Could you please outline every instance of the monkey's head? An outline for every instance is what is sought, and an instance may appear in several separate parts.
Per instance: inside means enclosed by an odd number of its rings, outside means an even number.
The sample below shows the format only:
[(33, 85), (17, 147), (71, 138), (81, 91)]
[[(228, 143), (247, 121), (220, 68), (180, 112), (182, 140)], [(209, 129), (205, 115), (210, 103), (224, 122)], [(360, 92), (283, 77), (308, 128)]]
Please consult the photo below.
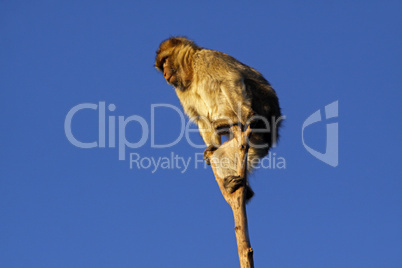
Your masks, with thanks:
[(158, 70), (162, 72), (167, 82), (172, 85), (176, 88), (181, 90), (185, 90), (191, 83), (193, 74), (193, 56), (195, 52), (201, 48), (197, 46), (194, 42), (184, 37), (173, 37), (164, 41), (160, 44), (159, 48), (156, 53), (156, 57), (155, 66)]

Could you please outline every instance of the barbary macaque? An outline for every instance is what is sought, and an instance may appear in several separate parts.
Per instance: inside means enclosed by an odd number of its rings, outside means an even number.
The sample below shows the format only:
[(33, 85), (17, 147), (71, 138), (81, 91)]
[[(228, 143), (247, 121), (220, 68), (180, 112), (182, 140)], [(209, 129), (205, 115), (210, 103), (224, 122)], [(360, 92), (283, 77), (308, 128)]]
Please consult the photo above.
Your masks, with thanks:
[[(156, 53), (155, 67), (162, 72), (168, 84), (173, 85), (185, 112), (198, 126), (202, 137), (207, 147), (204, 153), (204, 159), (209, 164), (214, 161), (218, 175), (222, 178), (226, 190), (230, 193), (234, 192), (245, 182), (237, 174), (236, 162), (237, 146), (236, 140), (233, 138), (221, 145), (221, 135), (228, 135), (233, 136), (229, 128), (234, 125), (251, 126), (252, 132), (249, 141), (249, 147), (247, 165), (247, 169), (249, 173), (259, 160), (267, 155), (270, 148), (277, 140), (282, 117), (277, 95), (269, 83), (259, 72), (224, 53), (217, 51), (203, 48), (197, 45), (192, 41), (184, 37), (173, 37), (162, 42)], [(246, 198), (249, 199), (253, 196), (253, 192), (246, 182), (247, 188)], [(209, 158), (212, 152), (212, 159)]]

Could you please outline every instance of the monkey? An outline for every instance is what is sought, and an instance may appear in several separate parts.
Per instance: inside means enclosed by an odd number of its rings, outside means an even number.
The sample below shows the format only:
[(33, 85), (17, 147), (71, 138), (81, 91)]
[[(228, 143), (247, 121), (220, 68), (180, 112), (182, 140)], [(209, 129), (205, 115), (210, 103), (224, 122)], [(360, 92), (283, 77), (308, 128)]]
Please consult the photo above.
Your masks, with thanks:
[[(278, 97), (271, 85), (261, 73), (231, 56), (222, 52), (201, 47), (191, 40), (180, 36), (169, 38), (161, 43), (156, 53), (155, 66), (158, 71), (162, 72), (167, 83), (173, 86), (185, 113), (198, 125), (200, 133), (207, 147), (204, 152), (204, 159), (207, 164), (216, 163), (216, 169), (219, 177), (223, 178), (223, 185), (228, 193), (232, 193), (242, 186), (246, 184), (246, 199), (250, 200), (254, 193), (248, 183), (244, 182), (245, 178), (240, 178), (236, 171), (237, 153), (236, 142), (229, 128), (234, 125), (247, 126), (253, 127), (249, 140), (249, 146), (247, 162), (247, 173), (251, 172), (256, 163), (267, 154), (272, 145), (278, 140), (282, 117)], [(224, 134), (232, 138), (222, 144), (221, 139)]]

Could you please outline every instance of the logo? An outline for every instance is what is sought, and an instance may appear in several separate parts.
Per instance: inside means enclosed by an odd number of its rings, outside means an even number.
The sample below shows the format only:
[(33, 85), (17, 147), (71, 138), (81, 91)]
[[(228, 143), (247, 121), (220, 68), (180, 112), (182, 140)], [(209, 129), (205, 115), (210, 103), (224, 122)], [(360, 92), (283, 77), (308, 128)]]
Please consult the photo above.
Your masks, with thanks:
[[(124, 116), (115, 114), (117, 108), (115, 104), (111, 103), (107, 105), (105, 101), (101, 101), (97, 104), (93, 103), (82, 103), (75, 106), (69, 110), (65, 118), (64, 125), (64, 129), (67, 140), (73, 145), (79, 148), (87, 149), (98, 148), (104, 148), (117, 149), (118, 155), (118, 160), (124, 161), (128, 155), (130, 169), (147, 169), (154, 173), (159, 170), (168, 169), (174, 169), (181, 170), (182, 173), (186, 172), (192, 162), (195, 168), (208, 168), (199, 149), (206, 147), (203, 141), (200, 145), (200, 139), (194, 140), (193, 132), (208, 131), (208, 129), (193, 129), (191, 117), (186, 123), (184, 112), (177, 107), (167, 103), (152, 104), (150, 108), (150, 121), (139, 115)], [(98, 123), (98, 134), (89, 142), (85, 142), (80, 140), (75, 136), (72, 128), (74, 119), (80, 117), (80, 113), (85, 110), (92, 111), (94, 116), (93, 120)], [(172, 120), (180, 121), (180, 133), (175, 137), (173, 141), (166, 141), (163, 143), (156, 143), (155, 137), (163, 134), (156, 131), (156, 124), (163, 122), (159, 117), (162, 114), (170, 111), (178, 115), (172, 115)], [(199, 150), (192, 156), (182, 156), (172, 151), (167, 155), (161, 156), (158, 154), (153, 155), (149, 149), (155, 150), (167, 148), (172, 148), (182, 140), (185, 140), (192, 147)], [(286, 161), (284, 157), (278, 156), (274, 153), (268, 155), (258, 163), (256, 163), (255, 168), (274, 169), (286, 169)], [(129, 140), (126, 135), (128, 125), (135, 126), (140, 138), (135, 141)], [(281, 117), (273, 121), (271, 126), (267, 123), (266, 133), (271, 133), (272, 130), (273, 139), (276, 138), (276, 124), (285, 117)], [(198, 120), (202, 120), (201, 116)]]
[[(304, 140), (304, 132), (305, 128), (315, 123), (322, 121), (321, 111), (317, 110), (304, 121), (302, 128), (302, 141), (304, 146), (308, 152), (318, 159), (331, 166), (334, 167), (338, 166), (338, 123), (330, 123), (326, 124), (326, 149), (325, 154), (313, 149), (306, 144)], [(325, 119), (338, 118), (338, 100), (325, 106)]]

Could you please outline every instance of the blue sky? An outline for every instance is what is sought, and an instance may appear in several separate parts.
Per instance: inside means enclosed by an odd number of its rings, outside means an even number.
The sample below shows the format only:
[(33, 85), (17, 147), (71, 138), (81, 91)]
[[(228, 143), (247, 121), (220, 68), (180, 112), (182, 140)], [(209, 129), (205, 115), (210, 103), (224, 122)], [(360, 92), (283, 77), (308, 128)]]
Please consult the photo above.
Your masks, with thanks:
[[(397, 1), (269, 1), (265, 3), (222, 1), (183, 2), (117, 1), (1, 1), (0, 6), (0, 84), (1, 104), (0, 235), (0, 267), (238, 267), (238, 258), (231, 211), (221, 195), (210, 168), (195, 168), (196, 153), (202, 153), (203, 148), (193, 148), (185, 138), (169, 148), (152, 148), (151, 134), (157, 144), (166, 144), (176, 139), (180, 133), (181, 122), (177, 112), (170, 108), (155, 108), (152, 118), (152, 104), (169, 104), (180, 107), (175, 93), (153, 66), (156, 49), (161, 41), (173, 35), (185, 35), (205, 47), (226, 52), (263, 73), (277, 91), (286, 121), (281, 131), (281, 141), (272, 153), (286, 161), (286, 169), (270, 168), (257, 170), (249, 179), (256, 195), (247, 207), (251, 240), (256, 267), (401, 267), (402, 263), (402, 190), (400, 156), (401, 112), (402, 18), (400, 14), (402, 4)], [(145, 143), (140, 148), (126, 148), (126, 160), (119, 160), (119, 150), (109, 146), (107, 134), (105, 148), (78, 149), (67, 139), (64, 126), (67, 113), (78, 104), (106, 104), (106, 118), (142, 118), (150, 130), (153, 121), (155, 131), (147, 134)], [(333, 167), (315, 158), (302, 146), (302, 124), (312, 113), (338, 100), (340, 116), (311, 125), (304, 133), (306, 144), (320, 152), (325, 152), (326, 123), (339, 123), (339, 166)], [(81, 142), (98, 141), (98, 110), (85, 109), (77, 112), (72, 121), (72, 133)], [(181, 167), (159, 169), (130, 167), (129, 154), (146, 160), (179, 157), (191, 161), (186, 171)], [(141, 125), (134, 121), (127, 124), (124, 135), (131, 142), (139, 141), (143, 134)], [(200, 145), (201, 139), (197, 133), (190, 133), (191, 141)], [(120, 133), (116, 126), (116, 143)], [(115, 111), (107, 110), (114, 103)]]

